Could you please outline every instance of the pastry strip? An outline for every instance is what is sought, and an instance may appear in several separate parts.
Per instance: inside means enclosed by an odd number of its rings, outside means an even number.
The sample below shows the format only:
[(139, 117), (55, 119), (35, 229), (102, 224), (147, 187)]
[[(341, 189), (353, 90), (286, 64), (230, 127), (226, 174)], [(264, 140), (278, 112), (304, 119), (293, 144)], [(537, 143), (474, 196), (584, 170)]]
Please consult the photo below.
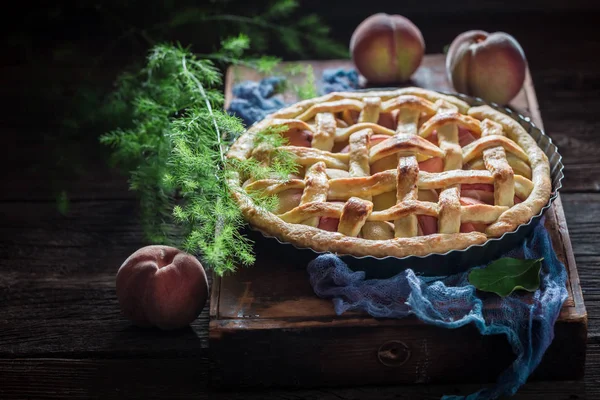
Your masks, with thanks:
[[(506, 158), (506, 152), (502, 146), (497, 146), (483, 150), (483, 158), (486, 169), (494, 176), (494, 205), (512, 207), (514, 204), (514, 173)], [(503, 135), (502, 126), (486, 118), (481, 124), (482, 130), (482, 137), (495, 136), (499, 136)]]
[[(317, 202), (326, 202), (329, 184), (325, 170), (325, 163), (321, 162), (318, 162), (313, 165), (307, 170), (305, 180), (305, 187), (300, 201), (300, 205)], [(319, 218), (313, 217), (302, 222), (303, 224), (315, 227), (319, 224)]]
[[(416, 201), (418, 192), (417, 185), (419, 174), (419, 167), (415, 155), (399, 157), (397, 171), (396, 203), (400, 204), (405, 202)], [(401, 108), (398, 114), (397, 137), (411, 137), (418, 138), (417, 134), (420, 110), (408, 108)], [(394, 231), (395, 237), (413, 237), (418, 235), (418, 223), (416, 215), (408, 215), (394, 220)]]
[(327, 151), (331, 151), (333, 148), (336, 129), (336, 121), (334, 115), (331, 113), (328, 112), (317, 114), (315, 121), (316, 121), (316, 126), (311, 144), (313, 148)]

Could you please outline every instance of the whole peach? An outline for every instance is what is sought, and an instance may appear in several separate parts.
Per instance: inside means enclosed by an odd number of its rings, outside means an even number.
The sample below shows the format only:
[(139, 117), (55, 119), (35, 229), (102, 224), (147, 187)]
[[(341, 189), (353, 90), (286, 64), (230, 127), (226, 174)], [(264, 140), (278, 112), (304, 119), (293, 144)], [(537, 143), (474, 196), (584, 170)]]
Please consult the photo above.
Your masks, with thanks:
[(446, 57), (446, 65), (448, 76), (456, 91), (466, 94), (479, 97), (487, 101), (505, 105), (516, 96), (522, 88), (525, 78), (527, 63), (523, 49), (514, 37), (504, 32), (489, 33), (484, 31), (473, 30), (462, 33), (453, 40)]
[(141, 248), (128, 257), (119, 269), (116, 278), (116, 287), (117, 297), (124, 315), (136, 325), (144, 327), (155, 326), (165, 330), (180, 328), (188, 325), (200, 314), (207, 300), (208, 294), (208, 287), (206, 274), (200, 262), (193, 256), (173, 247), (156, 245)]
[(351, 38), (350, 49), (353, 61), (358, 71), (366, 78), (369, 83), (381, 84), (407, 81), (419, 66), (424, 55), (425, 45), (423, 37), (419, 29), (408, 19), (400, 15), (391, 15), (384, 13), (377, 13), (367, 18), (357, 26)]

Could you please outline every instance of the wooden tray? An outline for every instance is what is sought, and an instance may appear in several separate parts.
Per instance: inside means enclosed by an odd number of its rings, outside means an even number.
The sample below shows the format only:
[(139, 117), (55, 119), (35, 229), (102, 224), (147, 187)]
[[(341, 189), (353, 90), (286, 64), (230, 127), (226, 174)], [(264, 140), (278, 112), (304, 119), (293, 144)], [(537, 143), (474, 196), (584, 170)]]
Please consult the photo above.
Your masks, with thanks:
[[(274, 240), (249, 232), (256, 241), (256, 266), (241, 269), (234, 275), (213, 279), (210, 304), (209, 343), (211, 358), (211, 385), (222, 388), (283, 386), (306, 387), (341, 385), (434, 383), (490, 382), (514, 360), (514, 354), (503, 336), (481, 336), (473, 326), (450, 330), (423, 324), (415, 318), (395, 319), (376, 319), (362, 313), (348, 312), (341, 316), (335, 315), (331, 301), (318, 298), (310, 288), (306, 267), (315, 254), (280, 245)], [(546, 226), (551, 234), (555, 250), (568, 271), (568, 296), (555, 327), (555, 338), (531, 379), (558, 380), (583, 378), (587, 333), (587, 316), (561, 201), (559, 196), (546, 214)], [(428, 55), (414, 77), (413, 85), (436, 90), (451, 90), (446, 78), (443, 55)], [(524, 88), (511, 105), (543, 128), (533, 85), (529, 73)], [(226, 102), (231, 101), (231, 88), (236, 81), (260, 79), (260, 74), (243, 67), (233, 67), (228, 70), (226, 82)], [(349, 61), (320, 61), (311, 63), (318, 83), (325, 68), (352, 67)]]

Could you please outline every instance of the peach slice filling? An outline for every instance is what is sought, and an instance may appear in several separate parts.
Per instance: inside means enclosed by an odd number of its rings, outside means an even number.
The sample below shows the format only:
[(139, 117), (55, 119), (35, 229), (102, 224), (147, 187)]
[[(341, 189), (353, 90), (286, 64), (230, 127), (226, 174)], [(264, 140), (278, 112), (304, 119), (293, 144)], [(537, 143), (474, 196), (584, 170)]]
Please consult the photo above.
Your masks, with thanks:
[(464, 147), (471, 143), (475, 141), (476, 139), (475, 135), (471, 131), (460, 126), (459, 127), (459, 146)]
[(419, 227), (420, 235), (424, 236), (427, 235), (434, 234), (438, 232), (438, 219), (435, 217), (423, 215), (419, 215), (417, 218)]
[(377, 122), (377, 124), (385, 127), (392, 130), (395, 130), (397, 125), (396, 118), (397, 120), (397, 111), (394, 111), (386, 113), (381, 113)]
[[(275, 211), (276, 214), (282, 214), (289, 211), (298, 206), (299, 206), (301, 199), (303, 191), (302, 189), (289, 189), (279, 193), (279, 203), (277, 208)], [(339, 221), (339, 219), (335, 218), (321, 217), (319, 220), (318, 228), (328, 231), (337, 232)], [(336, 202), (339, 203), (344, 203), (342, 202)]]
[(284, 133), (283, 132), (283, 136), (288, 139), (288, 145), (292, 146), (303, 147), (312, 147), (312, 139), (313, 135), (311, 131), (306, 130), (296, 129), (291, 129)]
[(439, 157), (433, 157), (418, 163), (420, 172), (421, 171), (430, 172), (430, 173), (437, 172), (442, 172), (443, 170), (443, 159)]
[[(494, 196), (493, 192), (494, 190), (493, 185), (485, 184), (461, 184), (461, 191), (460, 204), (466, 206), (480, 204), (494, 204)], [(484, 232), (488, 225), (489, 224), (475, 223), (461, 223), (460, 232), (466, 233), (474, 231)], [(515, 195), (514, 200), (515, 204), (521, 203), (523, 201)]]
[[(459, 126), (459, 146), (464, 147), (473, 142), (477, 139), (472, 131)], [(438, 140), (437, 131), (434, 130), (433, 133), (426, 138), (428, 140), (433, 144), (438, 145)]]
[[(320, 217), (319, 222), (317, 227), (326, 231), (334, 232), (338, 232), (339, 218)], [(331, 202), (334, 203), (344, 204), (344, 202)]]
[(326, 231), (335, 232), (337, 232), (339, 223), (339, 219), (335, 218), (321, 217), (318, 224), (318, 228), (322, 229)]
[(303, 189), (289, 189), (279, 193), (279, 203), (277, 208), (275, 211), (276, 214), (282, 214), (287, 212), (297, 207), (300, 203), (303, 192)]
[[(461, 223), (460, 232), (465, 233), (476, 231), (483, 232), (487, 228), (488, 224), (476, 223), (471, 223), (467, 222), (465, 223)], [(459, 200), (461, 204), (466, 206), (470, 205), (485, 204), (484, 202), (474, 198), (466, 197), (461, 196)]]
[[(494, 203), (494, 188), (492, 184), (461, 184), (461, 195), (467, 198), (471, 198), (481, 202), (481, 203), (493, 205)], [(514, 198), (514, 203), (517, 204), (524, 201), (515, 195)]]

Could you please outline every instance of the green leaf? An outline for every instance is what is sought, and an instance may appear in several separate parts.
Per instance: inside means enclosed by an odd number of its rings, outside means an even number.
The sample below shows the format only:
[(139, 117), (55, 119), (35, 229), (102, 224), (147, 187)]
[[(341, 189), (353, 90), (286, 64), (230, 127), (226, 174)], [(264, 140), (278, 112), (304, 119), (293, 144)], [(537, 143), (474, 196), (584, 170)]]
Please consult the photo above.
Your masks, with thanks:
[(484, 268), (472, 270), (469, 274), (468, 281), (479, 290), (487, 292), (492, 292), (504, 297), (510, 295), (514, 290), (521, 289), (532, 292), (538, 289), (540, 284), (540, 271), (543, 258), (535, 259), (518, 259), (506, 257), (496, 260)]

